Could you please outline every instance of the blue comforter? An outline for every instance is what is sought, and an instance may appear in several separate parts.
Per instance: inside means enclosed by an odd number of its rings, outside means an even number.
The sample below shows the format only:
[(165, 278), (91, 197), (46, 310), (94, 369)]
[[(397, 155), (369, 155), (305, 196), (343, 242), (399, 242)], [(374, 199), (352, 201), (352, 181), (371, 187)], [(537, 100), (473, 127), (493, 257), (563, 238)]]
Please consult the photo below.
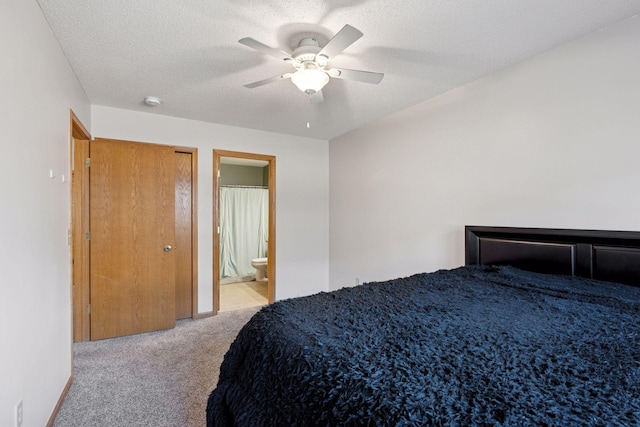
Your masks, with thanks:
[(473, 266), (377, 283), (278, 302), (260, 310), (241, 331), (225, 357), (216, 389), (210, 394), (207, 410), (207, 426), (461, 426), (570, 426), (640, 426), (640, 288), (582, 279), (525, 272), (509, 267), (483, 267)]

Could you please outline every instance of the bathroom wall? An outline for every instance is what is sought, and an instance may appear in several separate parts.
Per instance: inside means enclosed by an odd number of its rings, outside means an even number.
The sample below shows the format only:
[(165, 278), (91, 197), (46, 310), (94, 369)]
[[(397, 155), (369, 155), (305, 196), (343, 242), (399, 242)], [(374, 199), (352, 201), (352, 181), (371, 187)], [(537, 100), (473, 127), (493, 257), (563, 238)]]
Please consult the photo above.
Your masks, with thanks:
[(221, 185), (235, 185), (258, 186), (266, 186), (268, 182), (268, 172), (267, 175), (267, 179), (266, 184), (264, 178), (264, 169), (268, 169), (268, 167), (235, 165), (229, 164), (220, 164), (220, 173)]

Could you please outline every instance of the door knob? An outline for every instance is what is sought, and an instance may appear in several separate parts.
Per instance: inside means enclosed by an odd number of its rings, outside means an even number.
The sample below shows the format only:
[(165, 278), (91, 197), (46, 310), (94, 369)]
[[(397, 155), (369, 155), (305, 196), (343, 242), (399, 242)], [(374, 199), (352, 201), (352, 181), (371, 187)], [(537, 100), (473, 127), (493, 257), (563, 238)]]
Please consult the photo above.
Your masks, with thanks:
[(164, 251), (166, 252), (170, 252), (173, 249), (171, 245), (167, 245), (164, 247)]

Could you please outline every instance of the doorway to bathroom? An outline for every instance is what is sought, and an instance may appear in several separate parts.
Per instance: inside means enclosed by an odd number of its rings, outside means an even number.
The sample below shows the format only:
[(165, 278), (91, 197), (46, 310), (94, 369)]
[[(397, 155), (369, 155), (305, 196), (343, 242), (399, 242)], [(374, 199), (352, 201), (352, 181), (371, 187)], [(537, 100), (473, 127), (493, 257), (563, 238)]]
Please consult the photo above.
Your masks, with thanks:
[(214, 315), (221, 311), (229, 311), (272, 303), (275, 299), (275, 156), (220, 150), (213, 150), (214, 247), (213, 252), (213, 299)]

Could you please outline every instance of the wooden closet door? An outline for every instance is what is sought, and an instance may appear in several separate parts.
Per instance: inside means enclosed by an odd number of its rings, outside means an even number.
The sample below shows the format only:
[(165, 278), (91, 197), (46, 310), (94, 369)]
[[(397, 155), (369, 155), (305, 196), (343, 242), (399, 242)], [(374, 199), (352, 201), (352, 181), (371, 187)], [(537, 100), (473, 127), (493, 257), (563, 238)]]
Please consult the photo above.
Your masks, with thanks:
[(71, 181), (72, 195), (72, 266), (73, 326), (74, 343), (90, 340), (90, 315), (87, 310), (90, 304), (90, 242), (86, 240), (86, 232), (90, 230), (89, 203), (89, 170), (84, 160), (89, 157), (90, 140), (74, 139), (72, 147), (73, 153), (72, 177)]
[(176, 319), (192, 318), (193, 281), (192, 272), (192, 214), (193, 198), (192, 173), (192, 159), (193, 153), (175, 152), (175, 199), (176, 261), (176, 282), (175, 286), (176, 298)]
[(91, 142), (90, 150), (91, 162), (90, 166), (91, 292), (91, 339), (93, 340), (171, 328), (175, 326), (175, 252), (171, 250), (175, 243), (175, 156), (173, 147), (114, 140), (97, 139)]

